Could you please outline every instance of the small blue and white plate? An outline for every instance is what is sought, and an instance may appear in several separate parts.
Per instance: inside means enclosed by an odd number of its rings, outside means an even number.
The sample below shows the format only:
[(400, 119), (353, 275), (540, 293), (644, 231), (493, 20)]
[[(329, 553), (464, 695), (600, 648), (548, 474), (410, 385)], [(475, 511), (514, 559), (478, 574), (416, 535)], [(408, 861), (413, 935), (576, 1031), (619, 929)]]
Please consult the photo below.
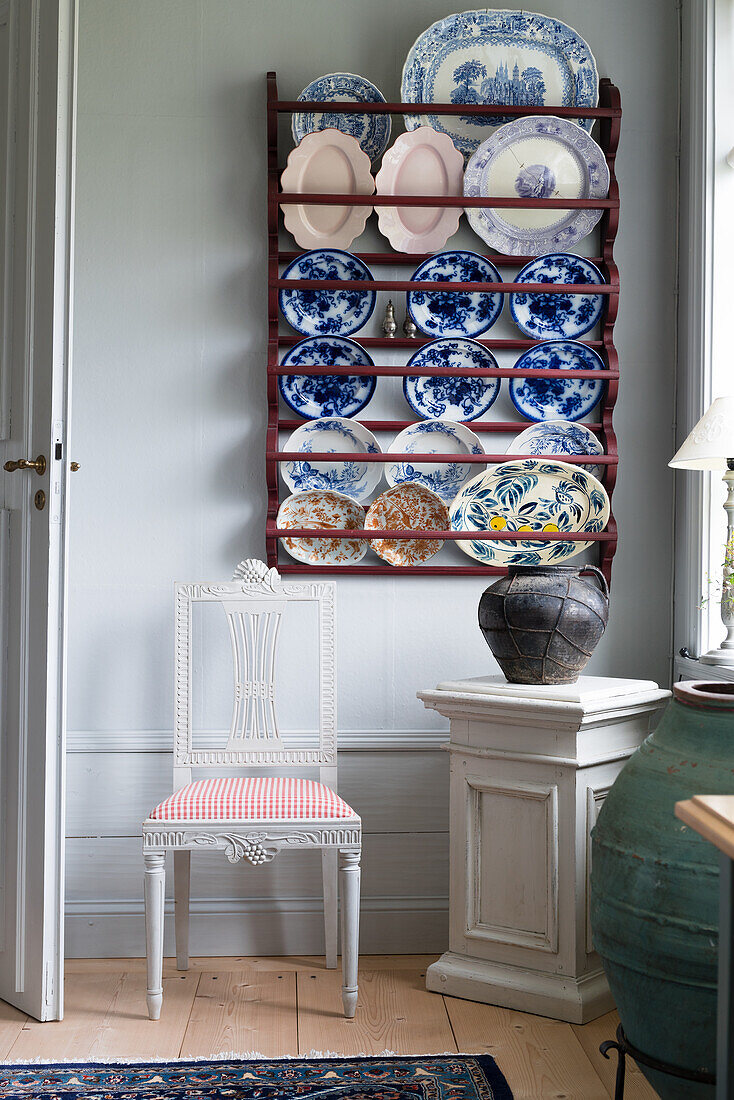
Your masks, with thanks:
[[(602, 395), (604, 387), (604, 380), (570, 378), (566, 380), (561, 378), (544, 380), (538, 377), (519, 377), (510, 379), (509, 391), (512, 402), (521, 414), (531, 420), (542, 421), (561, 419), (572, 421), (581, 420), (595, 407)], [(515, 368), (534, 368), (558, 370), (604, 370), (603, 360), (593, 349), (580, 342), (567, 340), (545, 342), (530, 348), (515, 363)]]
[(313, 490), (332, 490), (359, 502), (366, 501), (374, 492), (382, 477), (381, 463), (359, 462), (359, 455), (380, 453), (380, 448), (373, 434), (359, 422), (336, 417), (313, 420), (297, 428), (286, 442), (284, 450), (305, 453), (322, 452), (355, 454), (355, 461), (311, 462), (306, 458), (280, 462), (280, 473), (291, 492)]
[[(421, 331), (432, 337), (476, 337), (489, 329), (497, 320), (502, 310), (503, 294), (499, 292), (432, 292), (420, 290), (407, 292), (407, 309), (413, 321)], [(488, 259), (471, 251), (450, 250), (438, 253), (423, 262), (412, 275), (412, 281), (501, 282), (498, 271)]]
[[(376, 295), (375, 291), (362, 291), (345, 288), (338, 290), (293, 289), (279, 291), (279, 306), (284, 317), (293, 328), (307, 336), (328, 334), (346, 336), (356, 332), (364, 326), (371, 316), (375, 307)], [(351, 253), (336, 249), (316, 249), (305, 253), (295, 259), (283, 272), (282, 279), (334, 280), (374, 280), (368, 266)]]
[[(375, 376), (363, 375), (283, 375), (279, 376), (279, 387), (282, 398), (293, 411), (305, 419), (314, 419), (326, 416), (354, 416), (368, 404), (374, 392), (376, 381)], [(299, 365), (350, 366), (374, 366), (373, 361), (366, 351), (353, 340), (338, 336), (312, 336), (294, 345), (282, 359), (282, 365), (295, 367)]]
[[(519, 118), (500, 127), (477, 148), (468, 163), (464, 177), (464, 195), (475, 198), (500, 197), (537, 199), (558, 198), (581, 199), (604, 199), (608, 194), (610, 174), (603, 151), (587, 132), (571, 121), (552, 116)], [(471, 228), (491, 247), (507, 255), (534, 256), (571, 247), (589, 233), (601, 218), (602, 209), (548, 209), (522, 208), (470, 208), (465, 211)]]
[[(297, 145), (306, 134), (329, 128), (335, 128), (356, 138), (364, 152), (374, 161), (383, 153), (389, 142), (391, 130), (391, 117), (387, 114), (356, 114), (331, 112), (327, 110), (322, 113), (295, 113), (292, 117), (292, 135)], [(385, 103), (385, 97), (373, 83), (364, 77), (355, 74), (338, 72), (322, 76), (309, 83), (298, 96), (299, 101), (328, 101), (333, 100), (346, 102)]]
[[(461, 424), (435, 418), (411, 425), (400, 432), (388, 449), (388, 453), (447, 454), (464, 455), (485, 453), (478, 438), (470, 429)], [(444, 503), (450, 503), (461, 488), (481, 467), (471, 463), (412, 463), (408, 460), (385, 465), (385, 476), (391, 486), (407, 482), (417, 483), (437, 494)]]
[[(474, 419), (486, 412), (497, 398), (500, 388), (500, 378), (494, 377), (405, 376), (403, 383), (404, 396), (411, 407), (418, 415), (427, 419), (440, 418), (451, 421), (465, 421)], [(476, 368), (495, 368), (499, 365), (491, 352), (477, 341), (464, 337), (444, 337), (425, 344), (408, 360), (408, 365), (423, 369), (431, 367)]]
[[(610, 508), (608, 495), (598, 480), (581, 468), (562, 462), (552, 462), (530, 458), (498, 464), (468, 482), (459, 492), (449, 511), (452, 530), (485, 533), (491, 532), (602, 532), (607, 524)], [(512, 564), (535, 565), (564, 561), (587, 548), (592, 543), (579, 541), (490, 540), (484, 539), (458, 541), (459, 546), (467, 555), (484, 564), (504, 566)]]
[[(509, 297), (512, 318), (523, 333), (535, 339), (576, 338), (591, 330), (601, 318), (604, 308), (604, 295), (549, 294), (513, 292)], [(533, 283), (601, 285), (605, 281), (598, 268), (588, 259), (571, 254), (559, 252), (540, 257), (527, 264), (516, 276), (514, 283)]]
[[(532, 424), (517, 436), (507, 448), (507, 454), (523, 454), (535, 456), (548, 455), (600, 455), (604, 453), (602, 444), (593, 432), (584, 425), (565, 420), (554, 420)], [(604, 471), (604, 465), (584, 465), (582, 468), (601, 481)]]

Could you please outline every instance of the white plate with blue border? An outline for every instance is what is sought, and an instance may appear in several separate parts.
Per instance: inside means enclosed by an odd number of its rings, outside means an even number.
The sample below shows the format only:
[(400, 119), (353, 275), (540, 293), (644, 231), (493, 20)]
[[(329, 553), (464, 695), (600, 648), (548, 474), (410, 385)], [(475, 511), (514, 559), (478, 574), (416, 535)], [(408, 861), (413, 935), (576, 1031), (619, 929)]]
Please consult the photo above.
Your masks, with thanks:
[[(598, 104), (598, 75), (596, 63), (587, 43), (571, 26), (553, 17), (528, 11), (484, 9), (451, 14), (435, 22), (420, 35), (408, 53), (402, 75), (401, 94), (403, 102), (579, 106), (594, 107)], [(405, 114), (406, 129), (411, 130), (423, 123), (448, 134), (466, 157), (498, 126), (510, 120), (508, 116)], [(578, 120), (590, 132), (593, 119)]]
[[(292, 117), (292, 136), (297, 145), (306, 134), (329, 128), (335, 128), (356, 138), (364, 152), (374, 161), (381, 156), (389, 143), (391, 131), (391, 118), (389, 114), (370, 113), (366, 114), (331, 112), (327, 109), (322, 113), (294, 113)], [(334, 101), (365, 103), (385, 103), (385, 97), (377, 87), (366, 78), (355, 74), (338, 72), (324, 75), (314, 80), (305, 87), (298, 97), (299, 101)]]
[[(590, 331), (601, 319), (604, 309), (604, 295), (563, 293), (559, 294), (530, 293), (518, 291), (509, 295), (512, 319), (524, 334), (535, 339), (574, 339)], [(590, 260), (570, 253), (556, 252), (534, 259), (524, 266), (513, 281), (518, 284), (531, 283), (601, 285), (605, 282), (600, 271)]]
[[(397, 435), (388, 449), (388, 453), (446, 454), (465, 455), (484, 454), (484, 450), (477, 436), (463, 424), (439, 419), (427, 420), (408, 426)], [(412, 463), (408, 460), (385, 465), (385, 478), (391, 486), (407, 482), (417, 483), (432, 491), (446, 504), (452, 501), (460, 489), (481, 467), (471, 463)]]
[[(421, 331), (432, 337), (458, 336), (475, 337), (487, 331), (497, 320), (502, 310), (503, 296), (501, 292), (469, 292), (461, 290), (437, 292), (409, 290), (406, 296), (407, 308), (411, 318)], [(500, 282), (500, 276), (495, 266), (486, 258), (474, 252), (465, 250), (448, 250), (427, 258), (413, 273), (410, 281), (485, 282)]]
[[(304, 335), (351, 335), (364, 327), (374, 311), (377, 292), (345, 288), (337, 290), (295, 289), (291, 290), (281, 289), (279, 293), (279, 305), (282, 315), (295, 330)], [(351, 253), (337, 249), (315, 249), (302, 254), (287, 267), (281, 277), (285, 279), (301, 279), (331, 281), (342, 280), (373, 281), (373, 275), (367, 266)]]
[[(604, 380), (569, 378), (543, 379), (537, 376), (510, 378), (509, 393), (513, 404), (522, 415), (533, 421), (546, 421), (558, 419), (577, 421), (588, 415), (601, 398), (604, 388)], [(555, 370), (604, 370), (604, 362), (594, 349), (581, 342), (568, 340), (546, 341), (527, 350), (514, 364), (515, 368), (531, 368)]]
[[(339, 417), (315, 419), (300, 426), (290, 436), (283, 449), (302, 453), (304, 458), (280, 461), (280, 474), (291, 492), (314, 490), (328, 490), (340, 493), (358, 502), (363, 502), (371, 497), (382, 478), (381, 462), (359, 462), (359, 455), (378, 454), (381, 450), (374, 435), (359, 422)], [(348, 453), (354, 455), (354, 461), (310, 462), (307, 455), (314, 452)]]
[[(418, 415), (426, 419), (440, 419), (458, 422), (474, 419), (487, 412), (498, 396), (500, 389), (500, 378), (491, 376), (486, 378), (475, 376), (405, 376), (403, 383), (403, 391), (407, 402)], [(497, 368), (498, 364), (493, 354), (476, 340), (464, 337), (443, 337), (425, 344), (412, 355), (407, 365), (422, 369), (431, 367), (452, 368)]]
[[(376, 377), (367, 375), (331, 375), (327, 373), (320, 375), (279, 375), (279, 387), (282, 398), (293, 411), (305, 419), (316, 419), (327, 416), (353, 417), (366, 406), (374, 393)], [(337, 336), (310, 336), (291, 347), (282, 360), (281, 366), (315, 365), (332, 366), (374, 366), (371, 356), (358, 344), (349, 338)]]

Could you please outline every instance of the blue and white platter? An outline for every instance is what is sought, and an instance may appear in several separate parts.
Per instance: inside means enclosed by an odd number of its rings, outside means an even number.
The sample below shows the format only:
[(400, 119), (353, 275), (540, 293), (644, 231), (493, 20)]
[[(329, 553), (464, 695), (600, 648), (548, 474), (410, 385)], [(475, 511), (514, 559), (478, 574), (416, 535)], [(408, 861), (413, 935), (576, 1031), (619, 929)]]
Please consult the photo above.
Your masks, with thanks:
[[(356, 114), (331, 112), (327, 110), (322, 113), (295, 113), (292, 118), (292, 135), (297, 145), (306, 134), (329, 128), (335, 128), (356, 138), (364, 152), (374, 161), (383, 153), (389, 142), (391, 130), (391, 119), (389, 114)], [(332, 73), (317, 78), (304, 88), (298, 97), (298, 101), (327, 101), (332, 100), (346, 102), (385, 103), (385, 97), (375, 85), (365, 77), (349, 73)]]
[[(376, 300), (376, 293), (345, 288), (337, 290), (293, 289), (279, 291), (279, 306), (284, 317), (293, 328), (306, 336), (330, 334), (346, 336), (356, 332), (363, 327), (372, 315)], [(304, 253), (295, 259), (283, 272), (282, 279), (334, 280), (357, 280), (370, 281), (374, 279), (368, 267), (353, 254), (337, 249), (317, 249)]]
[[(407, 309), (413, 321), (421, 331), (432, 337), (475, 337), (488, 330), (497, 320), (502, 310), (503, 294), (499, 292), (473, 293), (463, 291), (434, 293), (420, 290), (407, 292)], [(423, 262), (412, 275), (412, 281), (501, 282), (498, 271), (488, 259), (474, 252), (462, 250), (451, 250), (438, 253)]]
[[(500, 127), (476, 149), (468, 163), (464, 177), (464, 196), (478, 198), (497, 197), (593, 199), (607, 197), (610, 177), (604, 153), (588, 133), (573, 122), (552, 116), (519, 118)], [(466, 211), (471, 228), (491, 247), (505, 254), (534, 256), (572, 246), (589, 233), (601, 218), (602, 209), (545, 210), (538, 208), (471, 208)]]
[[(403, 70), (401, 92), (403, 102), (529, 105), (556, 104), (566, 106), (595, 107), (598, 102), (598, 76), (596, 63), (587, 43), (568, 25), (552, 17), (527, 11), (479, 10), (453, 14), (437, 21), (420, 35), (409, 52)], [(493, 129), (509, 120), (506, 116), (407, 115), (404, 122), (409, 131), (424, 123), (450, 135), (457, 147), (468, 157)], [(581, 126), (590, 131), (594, 120), (579, 120)]]
[[(553, 378), (547, 380), (537, 377), (519, 377), (510, 379), (509, 391), (512, 402), (521, 414), (531, 420), (542, 421), (561, 419), (572, 421), (581, 420), (595, 407), (602, 395), (604, 387), (604, 379)], [(603, 360), (593, 349), (580, 342), (570, 340), (546, 341), (527, 350), (515, 363), (515, 368), (534, 368), (554, 370), (604, 370)]]
[[(382, 477), (381, 463), (359, 462), (359, 455), (380, 453), (380, 448), (373, 434), (359, 422), (337, 417), (312, 420), (298, 428), (288, 438), (284, 450), (304, 453), (304, 459), (281, 461), (280, 466), (281, 477), (291, 491), (329, 490), (339, 493), (361, 503), (371, 497)], [(354, 461), (312, 462), (305, 456), (314, 452), (349, 453), (355, 456)]]
[[(591, 330), (600, 320), (604, 307), (604, 295), (551, 294), (514, 292), (509, 297), (512, 318), (523, 333), (535, 339), (576, 338)], [(532, 283), (601, 285), (605, 282), (598, 268), (588, 259), (568, 253), (558, 252), (536, 258), (523, 267), (514, 280), (517, 284)]]
[[(552, 455), (600, 455), (604, 453), (602, 444), (593, 432), (584, 425), (565, 420), (554, 420), (532, 424), (518, 435), (507, 448), (507, 453), (537, 456)], [(604, 465), (585, 465), (581, 467), (599, 480), (603, 478)]]
[[(388, 449), (388, 453), (446, 454), (467, 455), (484, 453), (479, 438), (463, 424), (438, 419), (413, 424), (402, 430), (396, 437)], [(403, 461), (385, 465), (385, 476), (391, 486), (407, 482), (417, 483), (432, 491), (446, 504), (452, 501), (460, 489), (476, 471), (475, 465), (470, 463), (414, 463)]]
[[(404, 396), (411, 407), (419, 416), (428, 419), (440, 418), (451, 421), (472, 420), (486, 412), (497, 398), (500, 388), (500, 380), (496, 377), (405, 376), (403, 383)], [(497, 368), (498, 364), (491, 352), (477, 341), (464, 337), (444, 337), (425, 344), (409, 360), (407, 365), (422, 369), (431, 367), (476, 368)]]
[[(326, 416), (354, 416), (368, 404), (374, 392), (376, 381), (375, 376), (363, 375), (283, 375), (279, 376), (279, 387), (283, 400), (296, 413), (305, 419), (314, 419)], [(338, 336), (312, 336), (294, 345), (282, 359), (282, 365), (295, 367), (299, 365), (350, 366), (373, 366), (373, 360), (361, 346), (349, 338)]]
[[(449, 511), (452, 530), (472, 532), (519, 532), (528, 531), (597, 533), (603, 531), (609, 518), (609, 499), (602, 484), (583, 469), (566, 463), (529, 459), (498, 464), (467, 483), (459, 492)], [(480, 539), (458, 541), (458, 545), (467, 555), (484, 564), (505, 566), (512, 564), (535, 565), (560, 562), (578, 554), (592, 544), (581, 541), (497, 541)]]

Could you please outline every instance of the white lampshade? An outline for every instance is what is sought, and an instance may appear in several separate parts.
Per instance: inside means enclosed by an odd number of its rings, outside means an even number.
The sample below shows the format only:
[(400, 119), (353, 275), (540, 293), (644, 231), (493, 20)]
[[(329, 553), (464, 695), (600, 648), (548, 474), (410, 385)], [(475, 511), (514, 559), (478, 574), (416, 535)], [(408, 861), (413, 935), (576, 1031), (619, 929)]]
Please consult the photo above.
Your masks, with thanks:
[(734, 459), (734, 395), (716, 399), (691, 431), (668, 465), (675, 468), (710, 470), (726, 470), (728, 458)]

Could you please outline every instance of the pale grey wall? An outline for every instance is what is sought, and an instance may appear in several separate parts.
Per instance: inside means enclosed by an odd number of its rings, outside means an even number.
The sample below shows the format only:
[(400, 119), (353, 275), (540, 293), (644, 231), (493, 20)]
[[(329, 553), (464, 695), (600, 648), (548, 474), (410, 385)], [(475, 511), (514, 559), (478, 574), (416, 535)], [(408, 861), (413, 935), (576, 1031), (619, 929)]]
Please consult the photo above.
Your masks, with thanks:
[[(100, 731), (164, 730), (172, 724), (172, 580), (227, 578), (235, 561), (264, 551), (265, 187), (264, 72), (276, 68), (282, 96), (294, 97), (313, 76), (340, 69), (364, 74), (397, 99), (402, 62), (417, 33), (455, 7), (447, 0), (81, 0), (73, 456), (83, 464), (73, 484), (71, 559), (69, 729), (92, 732), (89, 748)], [(671, 481), (665, 464), (672, 450), (678, 53), (676, 5), (667, 0), (555, 0), (531, 5), (571, 23), (591, 43), (601, 73), (620, 85), (625, 113), (618, 165), (623, 211), (616, 250), (623, 286), (616, 336), (623, 376), (615, 418), (622, 459), (615, 502), (621, 540), (614, 567), (612, 621), (589, 671), (667, 680), (671, 591)], [(415, 691), (446, 677), (477, 675), (493, 667), (475, 623), (481, 581), (396, 578), (339, 581), (340, 720), (345, 730), (427, 730), (442, 723), (417, 705)]]

